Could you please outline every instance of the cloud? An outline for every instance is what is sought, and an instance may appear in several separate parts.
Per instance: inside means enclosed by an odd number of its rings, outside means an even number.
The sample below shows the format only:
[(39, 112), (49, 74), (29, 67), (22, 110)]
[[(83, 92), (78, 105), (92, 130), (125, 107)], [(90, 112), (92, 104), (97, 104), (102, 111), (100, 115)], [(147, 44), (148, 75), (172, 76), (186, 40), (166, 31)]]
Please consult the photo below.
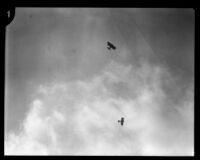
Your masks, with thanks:
[[(193, 155), (193, 119), (193, 96), (190, 91), (181, 104), (177, 104), (169, 111), (167, 116), (163, 116), (164, 108), (168, 107), (166, 102), (168, 97), (161, 86), (163, 82), (162, 78), (164, 74), (169, 74), (167, 70), (158, 66), (155, 66), (146, 62), (142, 62), (141, 66), (136, 68), (131, 65), (126, 65), (111, 61), (100, 74), (86, 80), (76, 80), (69, 82), (41, 84), (38, 88), (36, 95), (22, 124), (20, 133), (9, 133), (6, 138), (5, 143), (5, 155), (20, 154), (43, 155)], [(116, 122), (121, 116), (125, 117), (125, 123), (123, 127)]]

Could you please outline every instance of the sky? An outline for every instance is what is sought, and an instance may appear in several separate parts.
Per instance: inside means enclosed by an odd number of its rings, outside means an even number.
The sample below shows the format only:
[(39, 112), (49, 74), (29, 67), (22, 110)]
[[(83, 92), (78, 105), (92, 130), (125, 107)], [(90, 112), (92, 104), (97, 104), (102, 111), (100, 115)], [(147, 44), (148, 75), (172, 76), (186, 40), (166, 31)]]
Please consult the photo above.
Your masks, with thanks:
[[(111, 8), (17, 8), (15, 18), (7, 28), (6, 33), (5, 112), (4, 147), (6, 155), (131, 155), (135, 156), (152, 155), (170, 156), (185, 155), (194, 155), (194, 9), (189, 9)], [(107, 40), (116, 46), (116, 50), (107, 50)], [(123, 117), (125, 121), (122, 127), (117, 121)]]

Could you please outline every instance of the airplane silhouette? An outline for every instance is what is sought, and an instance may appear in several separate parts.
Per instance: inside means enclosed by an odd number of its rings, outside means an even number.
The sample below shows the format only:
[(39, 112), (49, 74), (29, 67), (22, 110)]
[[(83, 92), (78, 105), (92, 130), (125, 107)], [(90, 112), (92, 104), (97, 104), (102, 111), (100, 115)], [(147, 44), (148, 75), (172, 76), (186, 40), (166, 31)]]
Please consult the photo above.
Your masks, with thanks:
[(121, 120), (118, 120), (118, 123), (122, 123), (121, 124), (122, 127), (124, 122), (124, 117), (121, 117)]
[(115, 50), (116, 48), (112, 43), (108, 42), (107, 41), (107, 46), (108, 44), (107, 49), (111, 50), (111, 49)]

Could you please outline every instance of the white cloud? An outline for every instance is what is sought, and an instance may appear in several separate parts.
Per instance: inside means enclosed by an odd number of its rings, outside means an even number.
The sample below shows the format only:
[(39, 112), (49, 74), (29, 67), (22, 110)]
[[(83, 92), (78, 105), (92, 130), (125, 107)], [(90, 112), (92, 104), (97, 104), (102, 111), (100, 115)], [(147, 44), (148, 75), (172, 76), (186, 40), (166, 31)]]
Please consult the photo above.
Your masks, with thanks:
[[(192, 130), (191, 126), (193, 122), (185, 120), (185, 131), (168, 127), (164, 121), (167, 121), (172, 127), (174, 123), (167, 119), (163, 119), (159, 115), (163, 107), (166, 96), (161, 88), (162, 82), (162, 74), (168, 73), (164, 69), (144, 63), (140, 68), (134, 68), (130, 65), (128, 66), (117, 63), (113, 61), (107, 66), (102, 74), (86, 81), (77, 81), (62, 83), (43, 84), (38, 87), (38, 99), (33, 100), (32, 104), (23, 123), (21, 133), (11, 133), (6, 137), (5, 144), (5, 154), (56, 154), (66, 154), (107, 155), (105, 154), (114, 155), (174, 155), (178, 154), (187, 155), (193, 154), (193, 145), (190, 140), (194, 137), (191, 134)], [(189, 112), (192, 113), (191, 108), (187, 109), (183, 108), (176, 116), (180, 117), (179, 122), (181, 122)], [(123, 116), (125, 117), (125, 123), (122, 128), (116, 121)], [(120, 95), (122, 88), (128, 93), (126, 97)], [(187, 106), (194, 106), (190, 99), (189, 101), (184, 103)], [(189, 139), (185, 143), (181, 143), (185, 138)], [(173, 142), (171, 147), (167, 142), (168, 141)], [(118, 91), (119, 83), (123, 84)], [(178, 143), (173, 143), (174, 139)], [(178, 115), (183, 112), (180, 116)]]

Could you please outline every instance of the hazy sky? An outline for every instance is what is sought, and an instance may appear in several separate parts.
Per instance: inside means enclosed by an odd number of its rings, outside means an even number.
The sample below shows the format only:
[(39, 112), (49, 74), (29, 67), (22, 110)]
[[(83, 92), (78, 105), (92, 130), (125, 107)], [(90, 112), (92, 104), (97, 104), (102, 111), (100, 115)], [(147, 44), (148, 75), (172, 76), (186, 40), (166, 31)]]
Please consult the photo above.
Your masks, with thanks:
[[(194, 149), (194, 16), (194, 9), (144, 9), (74, 8), (17, 8), (15, 18), (7, 29), (6, 40), (7, 44), (6, 49), (5, 123), (5, 154), (86, 155), (194, 155)], [(107, 50), (107, 40), (117, 46), (117, 50)], [(123, 127), (116, 121), (122, 117), (126, 119)]]

